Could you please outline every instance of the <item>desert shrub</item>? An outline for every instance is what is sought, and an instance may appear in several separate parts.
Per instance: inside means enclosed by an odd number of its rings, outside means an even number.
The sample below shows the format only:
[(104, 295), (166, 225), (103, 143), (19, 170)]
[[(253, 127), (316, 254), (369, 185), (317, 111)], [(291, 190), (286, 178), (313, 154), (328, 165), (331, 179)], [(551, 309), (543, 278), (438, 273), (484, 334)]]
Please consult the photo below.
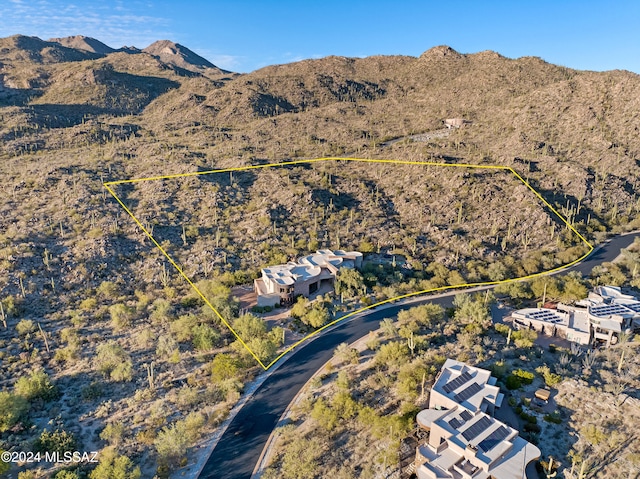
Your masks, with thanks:
[(494, 329), (499, 333), (504, 336), (507, 337), (511, 329), (508, 325), (499, 323), (498, 323), (494, 325)]
[(538, 433), (541, 431), (541, 427), (538, 424), (534, 423), (527, 422), (524, 426), (524, 431), (527, 432)]
[(107, 424), (103, 430), (100, 434), (100, 438), (108, 442), (110, 445), (115, 446), (119, 445), (121, 442), (125, 432), (125, 425), (121, 421), (118, 421)]
[(584, 438), (587, 442), (594, 446), (596, 446), (601, 443), (607, 439), (607, 433), (603, 429), (596, 426), (592, 424), (587, 424), (582, 428), (580, 432), (580, 436)]
[(422, 383), (423, 377), (427, 382), (432, 376), (435, 368), (416, 365), (415, 362), (406, 364), (399, 371), (397, 379), (397, 388), (399, 393), (412, 398), (416, 398)]
[(22, 319), (16, 325), (16, 331), (20, 336), (24, 336), (33, 332), (36, 330), (36, 326), (32, 320)]
[(348, 363), (346, 362), (350, 362), (354, 364), (358, 364), (359, 352), (356, 348), (352, 348), (346, 343), (341, 343), (335, 348), (333, 357), (337, 359), (338, 361)]
[(498, 378), (503, 378), (506, 374), (506, 364), (502, 361), (497, 361), (491, 365), (489, 369), (491, 370), (492, 375)]
[(213, 382), (217, 384), (229, 379), (234, 378), (238, 372), (239, 368), (238, 360), (234, 357), (225, 353), (221, 353), (216, 355), (210, 364), (211, 376)]
[(197, 326), (199, 322), (197, 317), (193, 314), (189, 313), (181, 316), (176, 320), (171, 323), (170, 329), (174, 336), (177, 341), (187, 341), (192, 339), (192, 333), (193, 329)]
[(510, 390), (514, 390), (520, 388), (522, 384), (520, 378), (516, 376), (510, 374), (507, 378), (505, 383), (507, 388)]
[(24, 377), (19, 378), (14, 387), (14, 392), (29, 401), (39, 398), (45, 400), (45, 401), (54, 399), (60, 395), (56, 387), (52, 384), (48, 375), (41, 369), (32, 371), (28, 377)]
[(115, 299), (118, 294), (118, 289), (115, 283), (109, 281), (105, 281), (101, 283), (97, 289), (97, 291), (103, 298), (108, 299)]
[(271, 478), (286, 479), (305, 479), (318, 476), (320, 464), (320, 459), (324, 453), (322, 443), (319, 439), (314, 437), (310, 439), (304, 438), (298, 438), (288, 446), (283, 456), (280, 470), (272, 474)]
[[(0, 460), (0, 474), (4, 474), (11, 468), (11, 464), (6, 462), (1, 459)], [(5, 451), (5, 450), (0, 448), (0, 458)]]
[(273, 309), (273, 307), (269, 306), (259, 307), (261, 306), (255, 306), (251, 308), (251, 312), (256, 313), (264, 313), (271, 312)]
[[(266, 338), (255, 338), (245, 342), (247, 345), (256, 356), (263, 362), (268, 361), (275, 356), (275, 354), (277, 351), (277, 347), (275, 343), (270, 339)], [(236, 342), (236, 346), (245, 356), (249, 353), (247, 350)]]
[(134, 316), (135, 310), (128, 306), (123, 303), (118, 303), (109, 307), (109, 312), (114, 329), (119, 330), (129, 327), (132, 323)]
[(330, 318), (329, 310), (324, 306), (315, 307), (315, 306), (311, 308), (302, 316), (301, 321), (305, 324), (314, 328), (319, 328), (323, 326), (327, 323)]
[(112, 340), (98, 346), (95, 364), (96, 368), (106, 377), (110, 377), (113, 381), (127, 381), (132, 379), (132, 374), (133, 365), (129, 355), (116, 341)]
[(515, 345), (519, 348), (527, 349), (532, 347), (538, 335), (537, 335), (536, 331), (526, 329), (524, 330), (515, 331), (512, 335)]
[(159, 336), (156, 348), (156, 355), (159, 357), (168, 357), (172, 355), (174, 351), (178, 350), (178, 345), (175, 339), (170, 335), (162, 335)]
[(458, 321), (464, 324), (472, 323), (484, 324), (490, 319), (488, 307), (484, 303), (484, 299), (482, 295), (477, 295), (473, 297), (470, 294), (462, 293), (455, 296), (453, 303), (455, 308), (454, 318)]
[(558, 374), (552, 373), (549, 367), (544, 365), (537, 368), (536, 371), (543, 376), (545, 383), (548, 387), (554, 387), (561, 382), (563, 378)]
[(10, 295), (0, 301), (2, 305), (5, 315), (11, 317), (15, 317), (19, 314), (20, 310), (19, 303), (14, 296)]
[(160, 324), (164, 323), (170, 320), (172, 315), (172, 308), (170, 302), (164, 299), (160, 298), (155, 300), (152, 304), (152, 311), (150, 315), (150, 318), (153, 323)]
[(358, 403), (354, 400), (349, 392), (345, 390), (337, 392), (332, 399), (332, 408), (339, 413), (341, 418), (345, 420), (352, 418), (356, 415), (359, 407)]
[(80, 477), (77, 471), (73, 470), (61, 470), (55, 474), (54, 479), (80, 479)]
[(62, 454), (65, 452), (77, 450), (77, 443), (75, 437), (70, 433), (66, 431), (57, 429), (50, 433), (46, 428), (34, 443), (34, 452), (56, 452)]
[(179, 389), (177, 393), (176, 404), (182, 408), (188, 408), (193, 406), (199, 403), (203, 398), (202, 394), (196, 387), (192, 387), (185, 385)]
[(0, 432), (4, 432), (10, 429), (24, 418), (30, 406), (24, 397), (8, 392), (0, 392)]
[(86, 298), (80, 302), (79, 307), (81, 310), (86, 311), (93, 311), (97, 306), (97, 299), (92, 297), (90, 298)]
[(310, 303), (308, 299), (303, 296), (298, 296), (290, 311), (290, 315), (294, 318), (299, 319), (303, 317), (306, 312), (307, 308)]
[(381, 346), (375, 355), (375, 362), (380, 365), (394, 365), (398, 366), (408, 361), (409, 357), (409, 352), (408, 348), (404, 342), (393, 341)]
[(537, 424), (537, 417), (534, 415), (529, 414), (523, 411), (522, 410), (519, 414), (519, 415), (523, 420), (530, 424)]
[(133, 363), (129, 360), (119, 363), (110, 373), (110, 377), (113, 381), (120, 382), (128, 381), (132, 380), (133, 374)]
[(338, 411), (331, 408), (323, 398), (318, 398), (315, 402), (311, 414), (311, 418), (316, 421), (319, 426), (327, 431), (331, 431), (335, 429), (339, 423), (340, 415)]
[(102, 450), (100, 454), (99, 464), (89, 475), (89, 479), (139, 479), (141, 475), (140, 467), (134, 466), (132, 461), (127, 457), (122, 455), (118, 455), (116, 449), (109, 447)]
[(534, 373), (520, 369), (517, 369), (511, 373), (512, 375), (517, 377), (520, 379), (521, 383), (527, 385), (532, 383), (535, 376)]
[(266, 323), (262, 319), (250, 314), (245, 314), (233, 321), (233, 328), (239, 336), (246, 341), (255, 338), (262, 338), (266, 333)]
[(376, 351), (379, 347), (381, 343), (380, 338), (372, 331), (369, 336), (369, 337), (366, 342), (366, 347), (371, 351)]
[(195, 349), (205, 351), (213, 348), (220, 338), (220, 333), (207, 324), (201, 324), (193, 327), (191, 335), (192, 337), (192, 342)]
[(82, 388), (81, 393), (81, 397), (85, 400), (92, 400), (100, 398), (104, 393), (103, 386), (101, 382), (92, 381), (89, 385)]
[(164, 427), (158, 434), (154, 442), (160, 461), (170, 464), (175, 464), (181, 460), (185, 455), (188, 447), (199, 438), (201, 428), (204, 424), (204, 416), (199, 413), (191, 413), (183, 420), (178, 421), (168, 427)]
[(358, 293), (362, 291), (364, 287), (364, 279), (361, 273), (357, 270), (344, 268), (339, 270), (336, 276), (335, 283), (335, 289), (336, 293), (349, 297), (354, 297), (358, 295)]
[(442, 306), (431, 303), (421, 305), (419, 306), (413, 307), (407, 310), (401, 310), (398, 314), (398, 323), (408, 323), (412, 321), (416, 322), (421, 326), (429, 328), (440, 322), (444, 317), (445, 310)]
[[(496, 286), (495, 292), (499, 294), (506, 294), (512, 299), (518, 302), (523, 299), (531, 299), (533, 296), (533, 294), (528, 283), (520, 281), (518, 282), (513, 282), (503, 283)], [(532, 272), (538, 269), (537, 265), (533, 266), (532, 264), (533, 268)]]
[(553, 412), (553, 413), (544, 415), (544, 419), (545, 421), (557, 424), (561, 424), (562, 423), (562, 419), (559, 413), (557, 412)]

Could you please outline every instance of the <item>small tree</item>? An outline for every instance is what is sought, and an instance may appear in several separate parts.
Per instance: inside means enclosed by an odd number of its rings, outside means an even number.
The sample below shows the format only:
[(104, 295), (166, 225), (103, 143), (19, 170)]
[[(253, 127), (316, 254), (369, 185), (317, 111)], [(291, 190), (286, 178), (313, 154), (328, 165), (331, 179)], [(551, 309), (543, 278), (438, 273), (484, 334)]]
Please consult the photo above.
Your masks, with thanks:
[(196, 350), (206, 351), (213, 349), (213, 348), (220, 338), (220, 333), (207, 324), (196, 325), (192, 330), (192, 342)]
[(233, 323), (233, 328), (236, 332), (243, 340), (247, 341), (254, 338), (262, 338), (266, 332), (266, 323), (262, 319), (250, 314), (245, 314), (238, 318)]
[(131, 326), (134, 316), (135, 310), (123, 303), (118, 303), (109, 307), (109, 311), (114, 329), (117, 330), (121, 330)]
[(116, 421), (108, 424), (107, 425), (100, 434), (100, 438), (109, 442), (110, 445), (114, 446), (118, 446), (121, 442), (125, 432), (125, 428), (124, 424), (120, 421)]
[(100, 456), (99, 465), (89, 474), (90, 479), (139, 479), (141, 475), (140, 468), (134, 465), (128, 457), (122, 455), (118, 455), (116, 449), (112, 447), (107, 447), (101, 451)]
[[(11, 464), (1, 459), (0, 460), (0, 474), (4, 474), (11, 468)], [(0, 458), (5, 451), (4, 450), (0, 448)]]
[(68, 452), (77, 450), (77, 442), (73, 434), (63, 430), (56, 429), (56, 430), (50, 433), (46, 428), (34, 444), (34, 452), (55, 452), (61, 454)]
[(536, 331), (527, 329), (525, 330), (516, 331), (512, 334), (516, 347), (521, 348), (527, 349), (532, 347), (536, 340), (538, 335), (537, 335)]
[(114, 339), (98, 346), (95, 364), (96, 368), (104, 375), (115, 381), (127, 381), (132, 379), (133, 365), (129, 355)]
[(388, 338), (392, 338), (398, 335), (398, 330), (394, 323), (394, 321), (390, 318), (385, 318), (380, 323), (380, 328), (384, 335)]
[(210, 364), (211, 374), (212, 381), (216, 384), (218, 384), (235, 377), (239, 369), (239, 365), (237, 359), (226, 353), (221, 353), (216, 355)]
[(0, 432), (4, 432), (10, 429), (25, 417), (29, 407), (27, 400), (23, 397), (9, 392), (0, 392)]
[(23, 377), (19, 378), (14, 387), (15, 392), (29, 401), (38, 398), (45, 400), (45, 401), (54, 399), (60, 395), (57, 389), (51, 382), (47, 374), (41, 369), (32, 371), (28, 377)]
[(361, 273), (354, 269), (343, 268), (336, 274), (335, 287), (336, 293), (343, 294), (348, 297), (353, 297), (359, 294), (364, 289), (364, 279)]
[(33, 333), (36, 329), (36, 325), (32, 320), (22, 319), (16, 325), (16, 330), (19, 336), (25, 336), (28, 334)]
[(319, 328), (325, 325), (328, 321), (330, 317), (329, 313), (326, 307), (321, 306), (319, 307), (313, 307), (301, 318), (302, 322), (314, 328)]
[(168, 427), (164, 427), (158, 434), (154, 442), (157, 451), (161, 462), (168, 464), (175, 464), (185, 456), (188, 447), (194, 443), (199, 437), (206, 418), (200, 413), (196, 412), (192, 412), (184, 419), (176, 422), (172, 425)]

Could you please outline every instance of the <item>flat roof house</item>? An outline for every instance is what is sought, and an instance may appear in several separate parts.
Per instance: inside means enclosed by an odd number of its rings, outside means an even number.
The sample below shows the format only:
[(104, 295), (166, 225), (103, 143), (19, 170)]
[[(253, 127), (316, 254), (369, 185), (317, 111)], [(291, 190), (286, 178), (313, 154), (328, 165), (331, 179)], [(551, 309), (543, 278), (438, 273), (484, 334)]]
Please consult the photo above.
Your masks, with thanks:
[(436, 379), (430, 395), (429, 408), (420, 412), (417, 416), (418, 426), (429, 432), (429, 439), (427, 443), (418, 447), (416, 453), (416, 474), (419, 479), (520, 479), (525, 477), (526, 464), (540, 457), (540, 449), (520, 437), (518, 431), (495, 419), (491, 415), (496, 407), (500, 407), (503, 397), (489, 371), (471, 366), (448, 358)]
[(598, 286), (585, 299), (578, 301), (573, 305), (558, 304), (557, 309), (537, 308), (528, 308), (519, 310), (512, 313), (515, 325), (531, 328), (544, 334), (562, 337), (579, 344), (587, 345), (594, 341), (602, 341), (608, 346), (615, 343), (622, 332), (640, 328), (640, 302), (632, 295), (623, 294), (619, 287), (607, 286)]
[(257, 306), (273, 306), (277, 304), (291, 304), (297, 296), (301, 295), (307, 297), (319, 292), (323, 289), (333, 289), (334, 282), (338, 271), (342, 268), (362, 268), (362, 253), (354, 251), (350, 252), (339, 250), (334, 251), (326, 249), (303, 257), (296, 262), (262, 268), (262, 276), (254, 281), (254, 289), (257, 295)]

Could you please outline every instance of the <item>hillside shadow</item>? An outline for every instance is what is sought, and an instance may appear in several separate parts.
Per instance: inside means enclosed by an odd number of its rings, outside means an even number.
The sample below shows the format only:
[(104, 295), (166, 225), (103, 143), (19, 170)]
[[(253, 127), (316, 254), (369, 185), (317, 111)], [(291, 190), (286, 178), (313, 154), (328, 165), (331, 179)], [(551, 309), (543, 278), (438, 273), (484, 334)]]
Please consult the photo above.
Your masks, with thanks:
[[(243, 170), (239, 171), (202, 174), (198, 176), (201, 181), (222, 187), (231, 187), (233, 184), (239, 188), (246, 189), (251, 187), (257, 179), (257, 174), (251, 170)], [(198, 167), (198, 172), (205, 173), (213, 170), (211, 168), (203, 167)]]
[(0, 83), (0, 107), (17, 106), (24, 106), (34, 99), (42, 95), (44, 91), (37, 89), (20, 89), (8, 87)]
[[(92, 86), (96, 88), (95, 95), (83, 101), (74, 102), (74, 85), (70, 85), (67, 94), (67, 98), (61, 99), (61, 103), (49, 103), (29, 104), (27, 109), (35, 115), (32, 121), (41, 127), (52, 128), (59, 128), (70, 127), (80, 124), (87, 119), (102, 115), (117, 116), (122, 116), (141, 113), (151, 102), (163, 94), (180, 86), (179, 82), (159, 77), (135, 75), (121, 72), (107, 71), (97, 78)], [(106, 92), (100, 92), (98, 88), (106, 88)]]
[(76, 104), (35, 104), (29, 106), (29, 110), (33, 113), (31, 121), (43, 128), (66, 128), (75, 126), (81, 124), (88, 118), (92, 118), (101, 115), (112, 115), (120, 113), (108, 108), (90, 105)]
[(333, 205), (333, 209), (339, 211), (345, 209), (357, 209), (360, 205), (360, 201), (350, 194), (346, 193), (342, 193), (338, 194), (334, 193), (329, 190), (316, 188), (311, 191), (311, 201), (315, 203), (327, 206)]

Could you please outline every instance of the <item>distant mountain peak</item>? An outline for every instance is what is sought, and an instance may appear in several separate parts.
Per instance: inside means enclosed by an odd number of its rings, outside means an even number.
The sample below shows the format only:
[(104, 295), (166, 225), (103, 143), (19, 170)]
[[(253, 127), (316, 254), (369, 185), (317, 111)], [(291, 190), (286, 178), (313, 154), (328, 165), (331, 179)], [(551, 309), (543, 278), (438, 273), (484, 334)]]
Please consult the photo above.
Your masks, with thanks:
[(452, 48), (446, 45), (441, 45), (432, 48), (424, 52), (419, 58), (452, 58), (457, 59), (465, 56)]
[(66, 47), (90, 52), (104, 55), (115, 52), (116, 50), (94, 38), (81, 35), (76, 35), (60, 38), (52, 38), (47, 41), (54, 42)]
[(186, 69), (201, 68), (207, 68), (220, 69), (204, 58), (180, 44), (167, 40), (158, 40), (142, 50), (142, 51), (156, 57), (165, 63)]
[(71, 61), (78, 61), (98, 58), (104, 55), (92, 51), (84, 50), (66, 46), (58, 42), (46, 41), (34, 36), (14, 35), (6, 38), (0, 38), (0, 59), (10, 59), (27, 60), (39, 63), (57, 63)]

